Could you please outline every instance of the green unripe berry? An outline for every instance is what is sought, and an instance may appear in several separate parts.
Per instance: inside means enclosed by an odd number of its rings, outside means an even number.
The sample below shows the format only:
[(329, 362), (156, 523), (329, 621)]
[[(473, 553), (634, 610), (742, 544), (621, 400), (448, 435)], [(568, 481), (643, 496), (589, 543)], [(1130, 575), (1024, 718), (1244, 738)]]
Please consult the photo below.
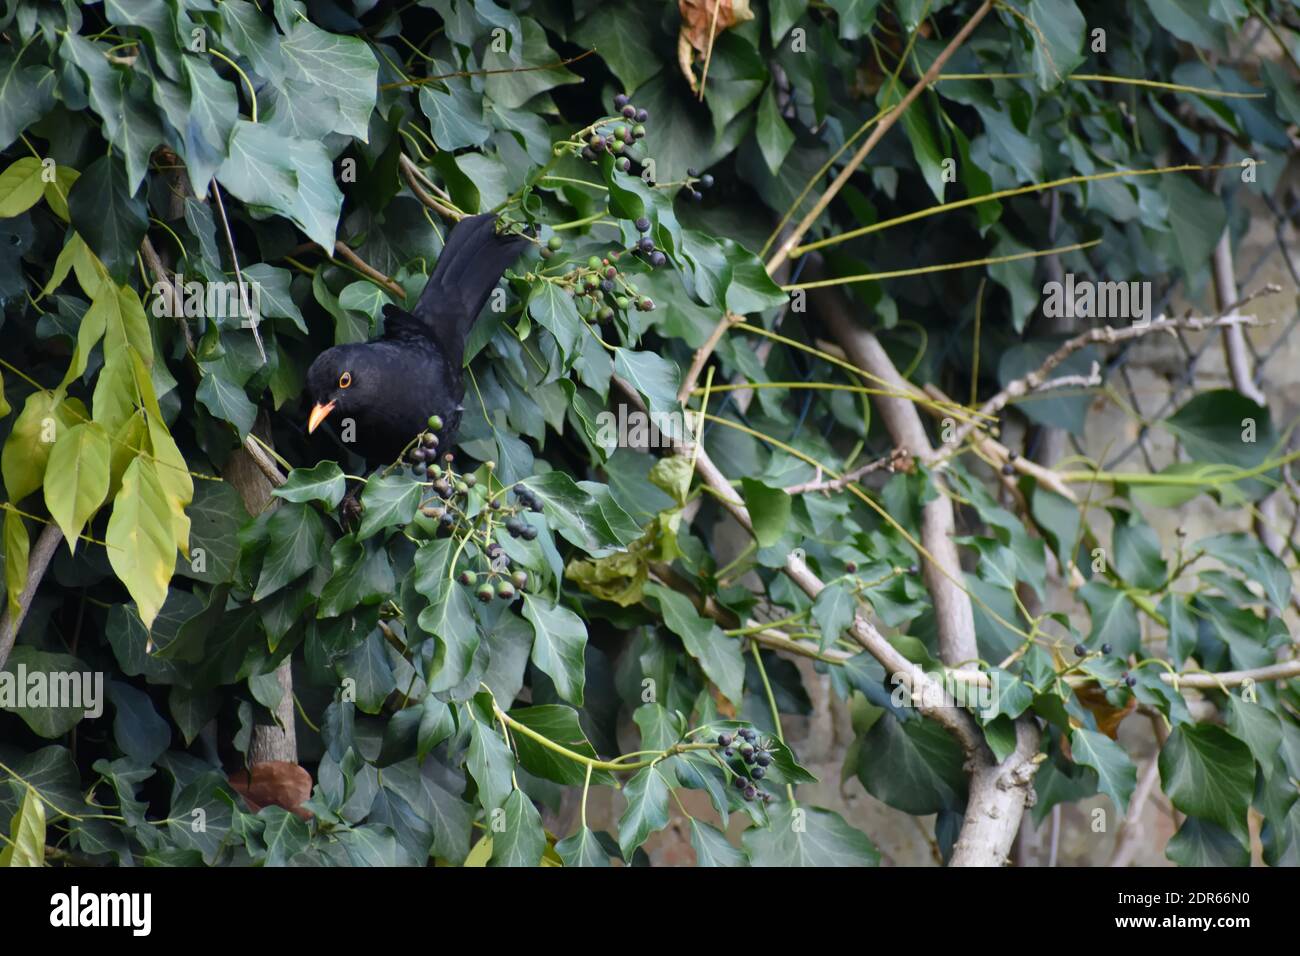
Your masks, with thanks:
[(548, 248), (553, 251), (557, 251), (561, 249), (563, 245), (563, 238), (557, 235), (556, 235), (549, 238), (547, 242)]
[(430, 416), (427, 423), (429, 428), (433, 431), (440, 431), (443, 426), (443, 422), (440, 416), (435, 414)]

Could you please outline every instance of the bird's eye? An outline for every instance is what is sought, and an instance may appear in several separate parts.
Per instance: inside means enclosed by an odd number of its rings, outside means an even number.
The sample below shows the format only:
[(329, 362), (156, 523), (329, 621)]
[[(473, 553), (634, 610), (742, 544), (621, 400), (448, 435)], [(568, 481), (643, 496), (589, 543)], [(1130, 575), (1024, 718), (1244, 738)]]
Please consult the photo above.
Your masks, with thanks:
[(341, 375), (338, 382), (339, 387), (344, 389), (349, 388), (352, 383), (352, 377), (350, 372), (344, 371)]

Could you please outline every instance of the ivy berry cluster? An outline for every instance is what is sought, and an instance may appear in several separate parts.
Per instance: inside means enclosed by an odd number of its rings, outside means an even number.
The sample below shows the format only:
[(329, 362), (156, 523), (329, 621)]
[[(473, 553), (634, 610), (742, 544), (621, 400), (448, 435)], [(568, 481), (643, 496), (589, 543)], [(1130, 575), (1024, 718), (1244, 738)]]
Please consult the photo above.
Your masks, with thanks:
[[(453, 453), (438, 454), (439, 432), (443, 426), (441, 418), (434, 414), (428, 420), (428, 430), (419, 436), (406, 456), (417, 473), (427, 479), (435, 495), (419, 508), (423, 517), (437, 521), (437, 533), (462, 536), (482, 542), (480, 568), (462, 568), (456, 576), (460, 584), (474, 589), (475, 597), (485, 605), (495, 599), (510, 601), (529, 588), (529, 576), (524, 570), (510, 570), (510, 560), (496, 539), (502, 528), (513, 537), (531, 541), (537, 537), (538, 530), (519, 516), (525, 511), (541, 512), (542, 503), (533, 492), (522, 486), (515, 489), (516, 505), (503, 504), (499, 494), (488, 497), (485, 508), (471, 518), (470, 495), (479, 483), (475, 474), (456, 471)], [(488, 461), (483, 464), (489, 473), (494, 470), (495, 462)]]
[(734, 775), (734, 784), (746, 801), (760, 800), (765, 803), (772, 799), (772, 794), (759, 788), (758, 782), (764, 778), (772, 761), (771, 751), (752, 728), (740, 728), (735, 735), (725, 731), (718, 735), (717, 742)]
[(614, 105), (622, 119), (614, 118), (599, 122), (587, 136), (579, 154), (587, 162), (598, 162), (603, 152), (615, 156), (615, 166), (620, 172), (629, 173), (634, 169), (634, 159), (629, 148), (646, 136), (645, 124), (649, 119), (649, 112), (630, 103), (628, 95), (619, 93), (614, 99)]

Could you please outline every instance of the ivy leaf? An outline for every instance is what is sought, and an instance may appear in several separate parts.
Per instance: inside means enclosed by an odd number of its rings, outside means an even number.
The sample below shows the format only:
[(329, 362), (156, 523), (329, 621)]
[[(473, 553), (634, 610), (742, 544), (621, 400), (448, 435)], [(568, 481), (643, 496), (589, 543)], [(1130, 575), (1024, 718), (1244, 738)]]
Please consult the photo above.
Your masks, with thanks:
[(134, 196), (125, 168), (113, 155), (99, 157), (84, 171), (70, 191), (68, 205), (72, 225), (98, 257), (115, 281), (121, 284), (128, 279), (135, 266), (137, 251), (147, 231), (148, 213), (144, 198)]
[(745, 477), (742, 481), (743, 496), (752, 520), (755, 537), (760, 547), (771, 547), (781, 540), (789, 523), (793, 498), (780, 488), (772, 488), (757, 479)]
[(1191, 613), (1185, 598), (1172, 592), (1166, 594), (1161, 600), (1158, 609), (1167, 622), (1168, 640), (1168, 651), (1172, 664), (1176, 667), (1181, 667), (1188, 657), (1195, 651), (1197, 639), (1197, 624)]
[(618, 843), (625, 859), (630, 859), (634, 851), (643, 844), (649, 836), (667, 826), (669, 813), (669, 783), (656, 765), (639, 770), (627, 784), (623, 791), (627, 806), (619, 821)]
[(318, 142), (289, 139), (266, 125), (238, 121), (230, 140), (229, 154), (217, 172), (217, 178), (231, 193), (246, 203), (267, 208), (293, 221), (317, 244), (332, 251), (343, 198), (335, 182), (331, 160), (323, 145)]
[(492, 866), (533, 867), (539, 866), (547, 843), (540, 815), (530, 799), (522, 790), (514, 789), (505, 803), (504, 830), (493, 834)]
[(295, 580), (321, 562), (326, 539), (324, 526), (317, 512), (306, 505), (289, 503), (277, 509), (270, 519), (268, 525), (269, 548), (263, 562), (253, 600), (259, 601)]
[(560, 697), (578, 707), (582, 707), (585, 677), (584, 651), (587, 639), (586, 627), (581, 618), (566, 608), (553, 604), (546, 604), (533, 594), (525, 593), (523, 615), (533, 626), (535, 636), (531, 656), (532, 663), (553, 680)]
[(677, 416), (670, 414), (678, 411), (676, 393), (680, 383), (681, 370), (678, 365), (650, 352), (638, 352), (619, 347), (615, 349), (614, 373), (628, 382), (643, 396), (652, 413), (661, 413), (664, 423), (659, 427), (677, 438), (684, 438), (679, 429), (672, 426)]
[(430, 122), (431, 136), (440, 149), (451, 151), (462, 148), (482, 145), (492, 132), (484, 122), (481, 97), (476, 97), (465, 81), (446, 80), (442, 82), (447, 88), (444, 92), (432, 85), (425, 85), (420, 88), (418, 99), (422, 110)]
[(777, 100), (775, 84), (770, 84), (765, 92), (758, 108), (756, 132), (757, 140), (765, 162), (770, 172), (776, 176), (796, 137), (780, 113)]
[(226, 376), (223, 365), (219, 363), (208, 363), (203, 366), (205, 372), (195, 392), (195, 397), (213, 416), (234, 426), (242, 439), (253, 429), (258, 412), (257, 406), (250, 401), (243, 387), (229, 380)]
[(899, 720), (890, 713), (878, 719), (862, 739), (857, 774), (867, 791), (884, 803), (910, 814), (918, 815), (959, 808), (965, 798), (966, 785), (961, 748), (951, 735), (936, 723), (927, 719)]
[(705, 674), (729, 700), (738, 705), (742, 703), (745, 668), (739, 640), (727, 636), (714, 622), (699, 615), (690, 600), (684, 594), (655, 583), (646, 583), (643, 593), (657, 600), (666, 626), (680, 637), (687, 650), (699, 663)]
[(1160, 188), (1167, 200), (1172, 250), (1178, 264), (1187, 276), (1195, 277), (1203, 268), (1226, 225), (1227, 216), (1222, 199), (1206, 191), (1186, 175), (1169, 175), (1161, 177)]
[(644, 10), (632, 0), (617, 0), (617, 2), (602, 4), (600, 15), (585, 17), (571, 38), (573, 42), (589, 48), (595, 48), (628, 93), (632, 93), (661, 68), (661, 59), (649, 45), (650, 34), (645, 30)]
[(855, 601), (852, 594), (844, 584), (838, 582), (827, 586), (818, 595), (814, 602), (812, 612), (821, 632), (821, 648), (823, 652), (829, 644), (840, 637), (844, 630), (852, 624), (856, 615)]
[(125, 161), (125, 191), (129, 196), (137, 191), (148, 170), (149, 158), (155, 148), (166, 143), (166, 137), (155, 106), (141, 95), (139, 85), (132, 81), (139, 75), (127, 66), (111, 64), (105, 55), (108, 48), (69, 31), (64, 34), (58, 55), (85, 75), (90, 106), (102, 120), (105, 138), (119, 150)]
[(1266, 548), (1260, 540), (1244, 533), (1228, 533), (1208, 537), (1197, 542), (1195, 548), (1242, 572), (1248, 581), (1253, 581), (1259, 584), (1268, 600), (1279, 613), (1283, 612), (1290, 602), (1292, 589), (1290, 573), (1284, 564)]
[(333, 574), (322, 590), (317, 612), (317, 618), (336, 617), (360, 604), (369, 605), (377, 604), (393, 595), (395, 584), (392, 569), (386, 552), (372, 541), (361, 544), (350, 536), (337, 540), (331, 550)]
[(299, 853), (307, 849), (312, 841), (307, 822), (280, 806), (272, 805), (263, 808), (256, 816), (265, 823), (261, 837), (267, 848), (265, 866), (285, 866)]
[(555, 845), (555, 849), (566, 867), (610, 867), (610, 857), (601, 846), (594, 832), (583, 826), (571, 836), (559, 841)]
[(491, 816), (492, 811), (505, 807), (514, 790), (513, 775), (515, 764), (514, 756), (506, 742), (496, 730), (481, 719), (470, 720), (470, 735), (467, 760), (468, 770), (478, 787), (478, 800)]
[(1095, 648), (1104, 643), (1112, 644), (1117, 655), (1124, 657), (1139, 650), (1140, 630), (1135, 606), (1125, 593), (1094, 579), (1079, 590), (1079, 594), (1089, 609), (1092, 623), (1089, 641)]
[(287, 501), (300, 503), (319, 500), (332, 510), (338, 506), (346, 492), (346, 482), (343, 472), (336, 462), (325, 460), (310, 468), (295, 468), (289, 474), (286, 483), (273, 490), (272, 494)]
[(361, 522), (357, 535), (358, 540), (363, 540), (376, 532), (399, 525), (409, 524), (413, 519), (420, 502), (422, 486), (402, 473), (388, 476), (374, 476), (369, 479), (361, 496), (361, 503), (363, 508)]
[(1169, 840), (1166, 846), (1166, 856), (1177, 865), (1187, 867), (1246, 867), (1250, 865), (1250, 849), (1230, 832), (1210, 821), (1188, 816), (1177, 832)]
[(696, 865), (703, 867), (742, 867), (748, 864), (747, 856), (730, 843), (724, 833), (713, 826), (691, 818), (691, 842), (696, 854)]
[[(555, 704), (544, 704), (510, 711), (509, 716), (547, 739), (570, 751), (592, 759), (598, 759), (598, 755), (580, 725), (578, 712), (571, 707)], [(536, 741), (527, 734), (515, 733), (513, 738), (520, 762), (531, 774), (568, 786), (582, 786), (586, 780), (586, 766), (560, 754)], [(614, 785), (614, 779), (608, 771), (592, 769), (591, 782), (596, 785)]]
[(1056, 89), (1086, 58), (1083, 49), (1087, 23), (1073, 0), (1030, 0), (1026, 19), (1035, 25), (1031, 28), (1022, 25), (1031, 38), (1034, 70), (1040, 90)]
[(287, 75), (307, 86), (326, 93), (338, 104), (340, 116), (334, 131), (368, 142), (371, 114), (376, 104), (378, 63), (368, 44), (362, 38), (326, 32), (304, 18), (298, 18), (279, 44)]
[(1164, 583), (1168, 570), (1160, 550), (1160, 542), (1154, 530), (1135, 513), (1131, 513), (1127, 521), (1117, 519), (1113, 534), (1115, 553), (1115, 569), (1121, 580), (1134, 586), (1151, 591), (1159, 589)]
[(1163, 790), (1179, 810), (1191, 817), (1201, 818), (1224, 828), (1243, 845), (1248, 845), (1246, 814), (1254, 794), (1255, 778), (1255, 761), (1248, 746), (1220, 726), (1202, 725), (1176, 727), (1161, 750), (1158, 763)]
[(540, 325), (553, 335), (565, 356), (571, 355), (583, 331), (582, 322), (572, 296), (553, 282), (540, 282), (533, 285), (527, 304), (529, 315)]
[(7, 48), (0, 52), (0, 89), (5, 94), (0, 96), (0, 149), (7, 149), (27, 127), (49, 112), (55, 105), (56, 74), (47, 65), (32, 63), (20, 65), (21, 54), (16, 52), (16, 48)]
[(438, 639), (441, 646), (429, 675), (431, 691), (441, 693), (459, 685), (471, 671), (480, 637), (466, 589), (445, 577), (440, 580), (428, 607), (419, 612), (417, 620), (420, 629)]
[(1099, 780), (1098, 789), (1110, 798), (1121, 815), (1127, 813), (1128, 802), (1136, 786), (1136, 769), (1128, 755), (1114, 740), (1101, 733), (1080, 728), (1073, 728), (1071, 735), (1071, 752), (1076, 763), (1086, 766), (1096, 771)]
[(768, 810), (769, 822), (768, 827), (751, 827), (742, 834), (742, 842), (751, 866), (762, 867), (839, 867), (879, 865), (879, 853), (866, 836), (846, 823), (836, 812), (784, 802), (773, 806)]
[(136, 603), (140, 617), (147, 628), (151, 626), (165, 600), (175, 559), (175, 539), (170, 503), (153, 461), (138, 455), (127, 468), (107, 526), (105, 539), (109, 563)]

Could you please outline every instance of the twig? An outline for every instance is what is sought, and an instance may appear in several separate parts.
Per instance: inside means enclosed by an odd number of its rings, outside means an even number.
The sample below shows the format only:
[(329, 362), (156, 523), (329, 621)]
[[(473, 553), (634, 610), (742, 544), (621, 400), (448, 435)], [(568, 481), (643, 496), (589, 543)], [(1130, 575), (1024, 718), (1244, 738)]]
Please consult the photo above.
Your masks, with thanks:
[(894, 109), (880, 121), (857, 152), (791, 233), (778, 248), (767, 264), (769, 274), (786, 259), (836, 195), (847, 183), (886, 132), (892, 127), (920, 94), (933, 83), (947, 62), (962, 45), (993, 7), (993, 0), (985, 0), (936, 58), (922, 77), (909, 91)]
[(404, 300), (406, 296), (405, 290), (394, 280), (368, 264), (353, 250), (341, 240), (336, 240), (335, 253), (348, 261), (351, 265), (368, 278), (385, 288), (399, 298)]
[(52, 522), (46, 525), (29, 553), (27, 580), (19, 597), (17, 614), (11, 616), (8, 604), (0, 614), (0, 669), (3, 669), (41, 581), (63, 537), (62, 533), (57, 524)]
[(263, 364), (266, 362), (266, 356), (258, 327), (258, 318), (252, 315), (245, 284), (240, 267), (232, 233), (224, 207), (219, 186), (215, 178), (211, 181), (211, 190), (219, 214), (240, 293), (241, 308), (252, 332)]
[(436, 199), (423, 189), (417, 180), (417, 173), (422, 177), (414, 162), (403, 154), (399, 158), (399, 164), (410, 188), (417, 198), (425, 205), (442, 215), (457, 222), (464, 218), (464, 214), (453, 209)]
[[(812, 481), (785, 487), (783, 490), (790, 495), (818, 492), (828, 493), (842, 490), (850, 484), (859, 480), (866, 475), (886, 467), (893, 473), (899, 466), (899, 456), (897, 452), (872, 461), (834, 480), (826, 481), (819, 477)], [(904, 451), (905, 457), (911, 457)]]
[[(1136, 324), (1120, 328), (1105, 326), (1090, 329), (1066, 341), (1034, 371), (1009, 383), (980, 407), (978, 418), (986, 420), (996, 416), (1009, 402), (1041, 387), (1050, 373), (1075, 352), (1091, 344), (1112, 344), (1158, 332), (1174, 333), (1178, 329), (1197, 331), (1234, 325), (1262, 325), (1255, 316), (1237, 314), (1238, 307), (1256, 298), (1280, 292), (1281, 286), (1270, 284), (1228, 306), (1219, 316), (1172, 318), (1163, 316), (1143, 324)], [(958, 426), (945, 455), (961, 445), (978, 425), (977, 419)]]

